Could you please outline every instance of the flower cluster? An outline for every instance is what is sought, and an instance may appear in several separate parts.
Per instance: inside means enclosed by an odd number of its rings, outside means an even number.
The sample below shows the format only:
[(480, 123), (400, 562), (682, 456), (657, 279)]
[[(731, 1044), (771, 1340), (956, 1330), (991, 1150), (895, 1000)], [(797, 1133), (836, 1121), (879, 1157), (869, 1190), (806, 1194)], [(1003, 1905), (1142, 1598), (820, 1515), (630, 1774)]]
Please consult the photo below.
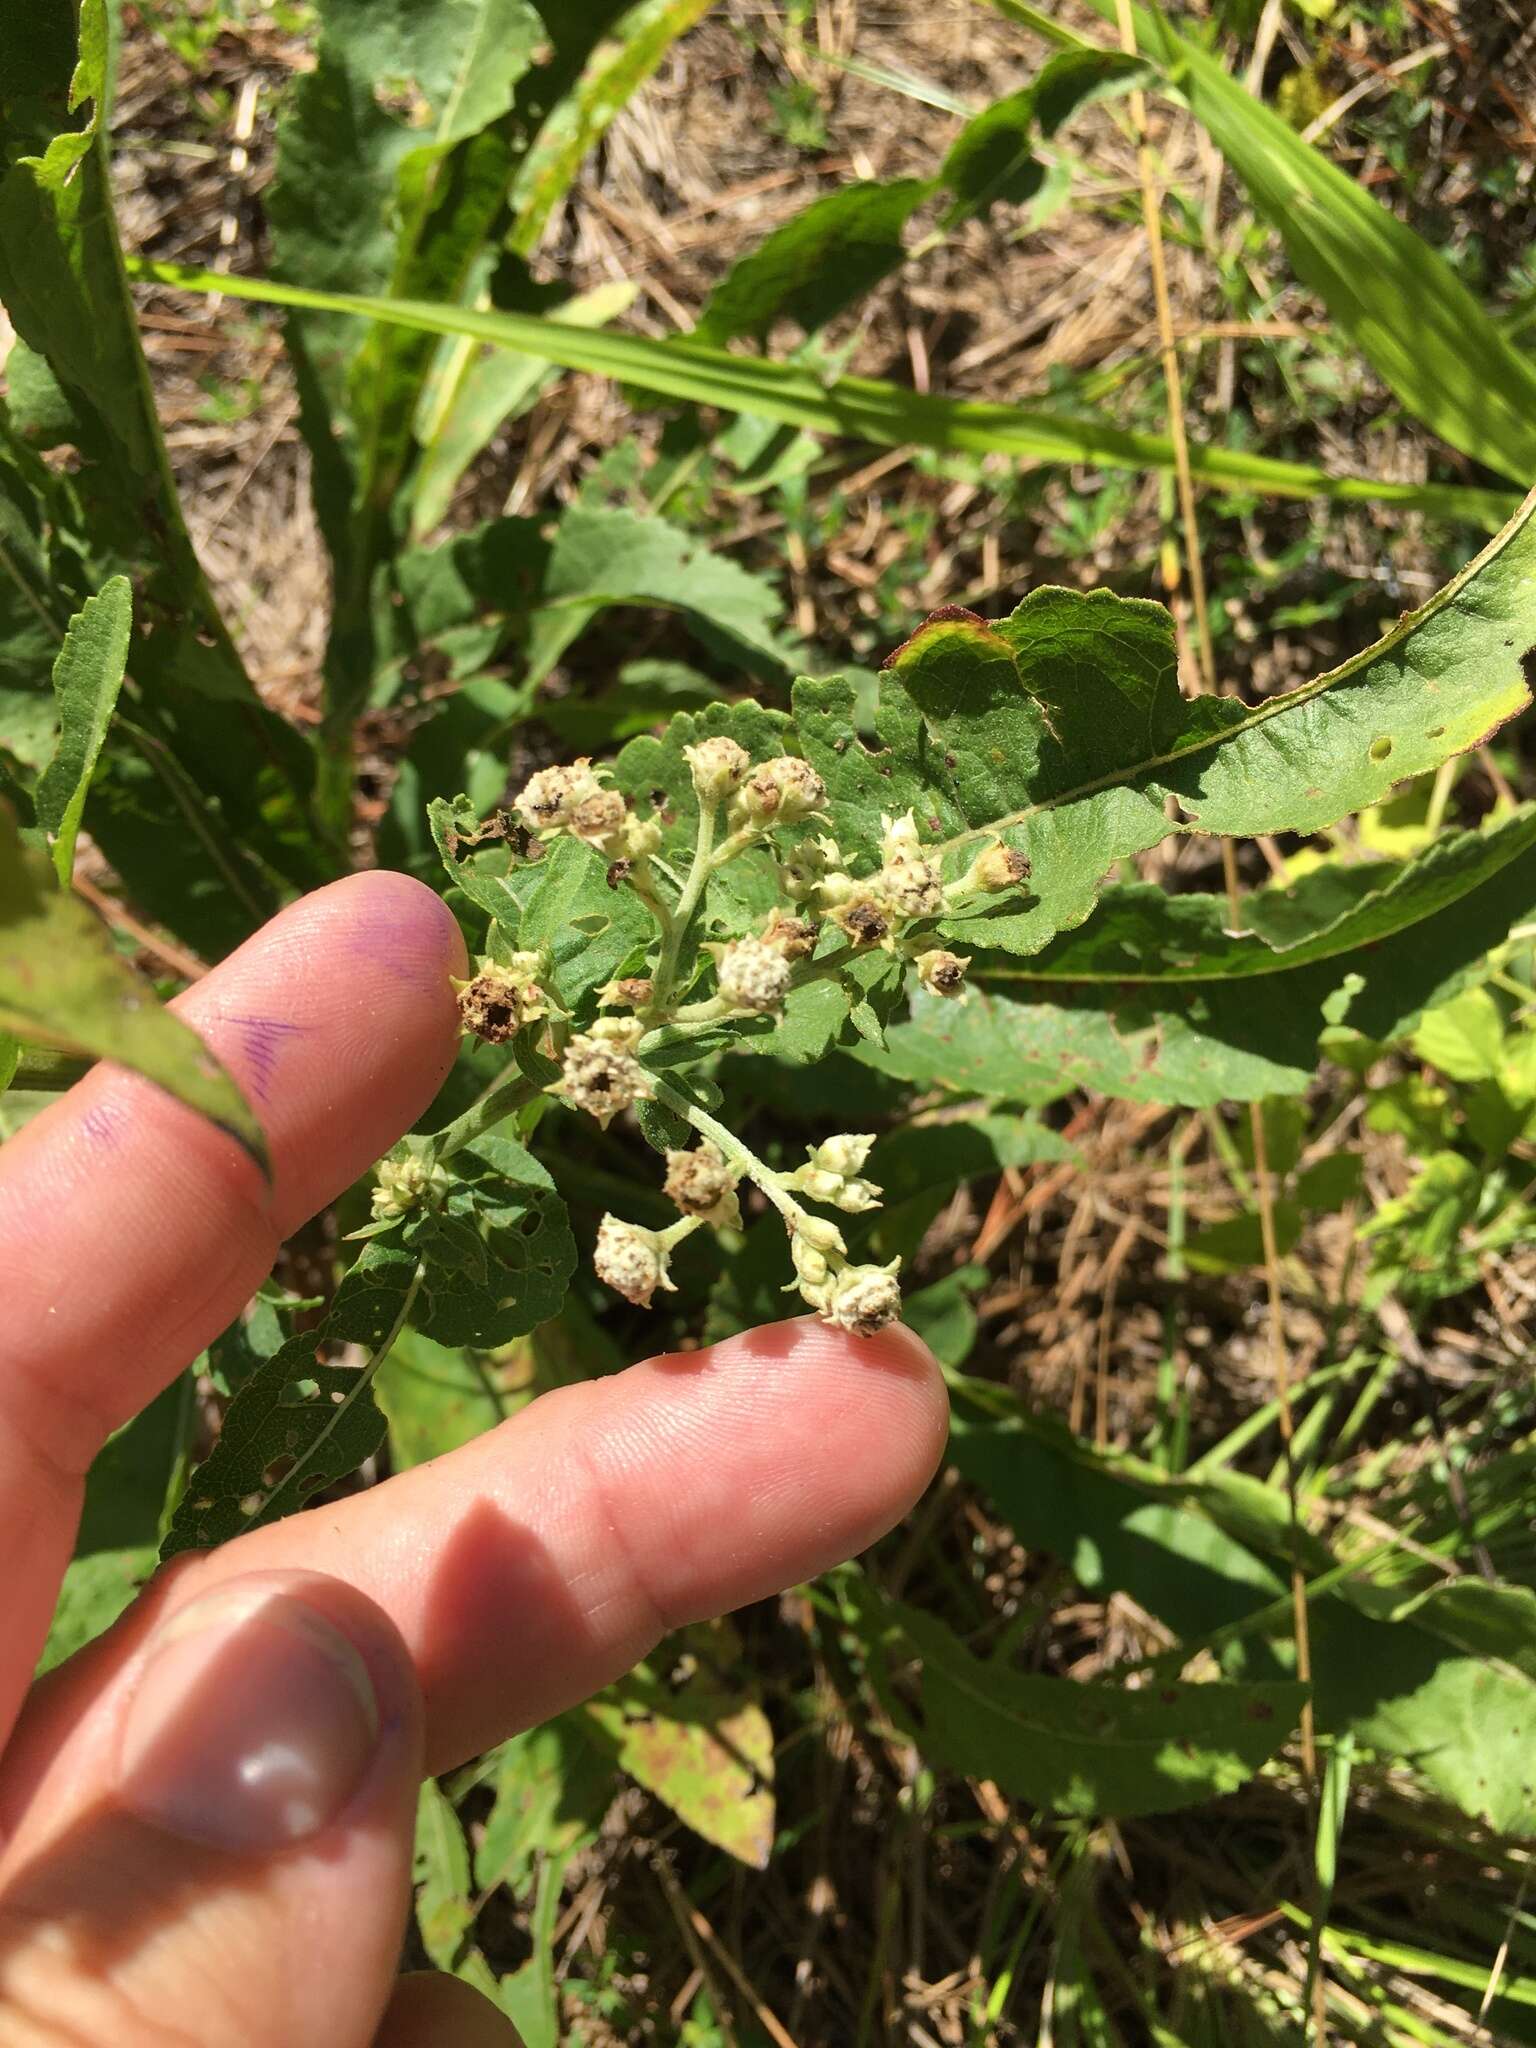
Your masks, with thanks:
[[(530, 953), (484, 964), (459, 993), (465, 1027), (496, 1042), (547, 1018), (548, 1047), (561, 1068), (549, 1091), (604, 1125), (637, 1103), (657, 1101), (661, 1113), (692, 1125), (699, 1142), (667, 1151), (664, 1189), (679, 1215), (670, 1229), (654, 1230), (605, 1214), (598, 1234), (594, 1266), (601, 1280), (638, 1306), (671, 1289), (670, 1254), (693, 1231), (741, 1228), (740, 1185), (749, 1181), (785, 1220), (796, 1290), (826, 1321), (857, 1334), (870, 1335), (900, 1314), (899, 1265), (852, 1260), (841, 1228), (807, 1202), (856, 1218), (880, 1207), (881, 1189), (864, 1172), (875, 1138), (844, 1133), (812, 1146), (799, 1167), (775, 1171), (670, 1078), (691, 1034), (708, 1036), (727, 1021), (780, 1017), (790, 996), (807, 982), (845, 977), (850, 956), (878, 949), (910, 964), (923, 988), (946, 999), (962, 995), (970, 959), (940, 943), (940, 921), (977, 896), (1018, 888), (1029, 879), (1029, 861), (1000, 840), (986, 846), (957, 879), (945, 881), (942, 847), (925, 842), (914, 810), (882, 817), (878, 864), (857, 875), (823, 822), (829, 790), (811, 763), (789, 753), (758, 761), (734, 738), (717, 733), (683, 748), (697, 804), (696, 844), (689, 864), (668, 864), (658, 817), (637, 817), (609, 771), (586, 758), (533, 773), (514, 801), (521, 820), (543, 842), (564, 834), (590, 845), (609, 862), (608, 884), (632, 888), (656, 924), (656, 943), (597, 992), (598, 1015), (578, 1030), (548, 982), (546, 963)], [(700, 939), (716, 909), (709, 883), (722, 867), (748, 853), (777, 876), (778, 902), (750, 933)], [(407, 1164), (375, 1195), (376, 1209), (429, 1198)]]

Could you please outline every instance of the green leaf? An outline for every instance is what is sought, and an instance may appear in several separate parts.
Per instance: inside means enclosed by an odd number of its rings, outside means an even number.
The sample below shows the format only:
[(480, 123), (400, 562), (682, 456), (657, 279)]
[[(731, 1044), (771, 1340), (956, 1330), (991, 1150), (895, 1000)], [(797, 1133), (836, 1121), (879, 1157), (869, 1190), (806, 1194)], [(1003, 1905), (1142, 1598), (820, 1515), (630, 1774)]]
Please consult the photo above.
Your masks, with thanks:
[[(420, 1285), (416, 1260), (395, 1243), (370, 1241), (342, 1280), (329, 1310), (317, 1326), (297, 1332), (243, 1382), (227, 1407), (217, 1443), (192, 1474), (162, 1545), (162, 1557), (213, 1546), (305, 1506), (309, 1498), (351, 1473), (380, 1447), (386, 1424), (372, 1396), (372, 1363), (388, 1351), (410, 1312)], [(366, 1365), (338, 1364), (328, 1354), (359, 1345), (369, 1354)]]
[[(419, 542), (447, 516), (453, 494), (465, 472), (507, 422), (526, 414), (555, 374), (547, 365), (498, 350), (476, 355), (471, 344), (454, 343), (454, 362), (439, 373), (449, 392), (438, 414), (419, 426), (422, 452), (412, 485), (411, 536)], [(550, 316), (581, 326), (601, 326), (628, 308), (638, 288), (627, 283), (610, 283), (564, 302)]]
[(576, 1710), (508, 1740), (495, 1754), (491, 1776), (495, 1800), (478, 1837), (474, 1865), (475, 1883), (483, 1893), (504, 1885), (514, 1899), (522, 1899), (531, 1888), (541, 1860), (563, 1861), (595, 1841), (616, 1785), (613, 1763), (594, 1742), (584, 1711)]
[[(1174, 450), (1168, 438), (1045, 410), (951, 399), (872, 379), (843, 376), (827, 382), (813, 369), (708, 347), (690, 339), (662, 341), (616, 332), (585, 333), (546, 318), (311, 289), (136, 258), (130, 274), (165, 286), (384, 321), (428, 333), (467, 336), (673, 399), (747, 413), (879, 446), (922, 446), (949, 452), (995, 453), (1052, 463), (1092, 462), (1134, 470), (1175, 468)], [(1483, 526), (1507, 518), (1516, 501), (1512, 493), (1441, 484), (1417, 484), (1357, 476), (1338, 476), (1317, 467), (1196, 442), (1189, 451), (1192, 474), (1218, 489), (1414, 507)]]
[(912, 1707), (894, 1710), (927, 1762), (992, 1782), (1025, 1805), (1088, 1818), (1164, 1813), (1230, 1793), (1247, 1781), (1291, 1734), (1306, 1692), (1291, 1683), (1169, 1683), (1129, 1691), (1110, 1683), (1030, 1676), (972, 1657), (952, 1632), (936, 1619), (900, 1602), (877, 1602), (871, 1593), (865, 1609), (865, 1626), (889, 1669), (921, 1668)]
[(632, 956), (654, 936), (655, 926), (631, 890), (609, 884), (606, 863), (597, 851), (569, 837), (556, 842), (536, 871), (539, 887), (530, 896), (516, 929), (517, 945), (526, 950), (547, 950), (553, 963), (555, 985), (568, 1010), (588, 1007), (596, 991), (620, 973)]
[(990, 106), (970, 120), (944, 159), (939, 179), (955, 199), (945, 225), (987, 212), (995, 202), (1022, 203), (1033, 198), (1044, 181), (1045, 168), (1036, 154), (1037, 139), (1053, 137), (1071, 116), (1095, 100), (1120, 93), (1147, 80), (1151, 68), (1144, 60), (1116, 52), (1081, 48), (1052, 57), (1032, 85)]
[(844, 851), (875, 857), (882, 813), (915, 809), (920, 827), (957, 879), (985, 836), (998, 836), (1030, 860), (1030, 907), (952, 918), (944, 928), (955, 939), (1030, 953), (1087, 918), (1112, 863), (1156, 845), (1175, 827), (1166, 813), (1174, 798), (1186, 829), (1234, 836), (1317, 831), (1483, 739), (1531, 701), (1522, 662), (1536, 638), (1536, 493), (1503, 532), (1446, 587), (1351, 662), (1250, 710), (1231, 699), (1181, 698), (1171, 620), (1161, 606), (1109, 593), (1039, 588), (995, 625), (955, 609), (935, 614), (885, 665), (876, 715), (877, 747), (849, 740), (853, 696), (845, 682), (799, 682), (793, 701), (803, 751), (827, 783), (832, 831)]
[(551, 217), (573, 184), (581, 165), (640, 86), (653, 75), (675, 41), (703, 17), (714, 0), (640, 0), (623, 14), (607, 40), (594, 46), (580, 78), (559, 99), (517, 174), (513, 198), (516, 217), (507, 245), (523, 256), (532, 256)]
[(470, 1855), (463, 1827), (452, 1804), (436, 1781), (428, 1778), (419, 1790), (414, 1844), (413, 1881), (416, 1888), (416, 1919), (423, 1946), (437, 1969), (451, 1972), (475, 1917), (471, 1898)]
[[(978, 987), (967, 1003), (947, 1010), (931, 999), (914, 1004), (912, 1020), (890, 1030), (886, 1053), (865, 1058), (907, 1078), (1040, 1102), (1083, 1085), (1132, 1099), (1201, 1105), (1305, 1091), (1315, 1072), (1320, 1034), (1343, 1023), (1376, 1040), (1395, 1039), (1477, 973), (1485, 956), (1536, 910), (1536, 813), (1523, 812), (1489, 831), (1447, 834), (1412, 862), (1320, 871), (1296, 890), (1258, 890), (1243, 903), (1246, 921), (1284, 943), (1231, 933), (1223, 899), (1173, 896), (1146, 884), (1109, 888), (1092, 919), (1023, 963), (981, 955), (971, 970)], [(1333, 885), (1347, 873), (1351, 900), (1345, 902)], [(945, 1078), (952, 1050), (959, 1061)]]
[(644, 1665), (587, 1705), (586, 1715), (626, 1771), (703, 1838), (754, 1869), (767, 1867), (774, 1839), (774, 1746), (771, 1726), (753, 1694), (742, 1692), (728, 1675), (741, 1669), (741, 1648), (728, 1621), (688, 1629), (667, 1642), (677, 1661), (674, 1684)]
[(558, 1311), (577, 1263), (565, 1207), (545, 1169), (512, 1139), (487, 1134), (454, 1154), (453, 1180), (441, 1210), (424, 1209), (406, 1220), (401, 1242), (421, 1264), (421, 1280), (410, 1316), (414, 1329), (440, 1346), (495, 1347), (529, 1331)]
[(22, 841), (8, 807), (0, 802), (0, 1027), (36, 1044), (113, 1060), (138, 1072), (233, 1136), (266, 1172), (268, 1155), (260, 1125), (228, 1073), (189, 1026), (157, 1002), (152, 992), (114, 948), (105, 930), (82, 900), (59, 888), (48, 857)]
[(906, 258), (903, 230), (913, 213), (933, 191), (932, 180), (906, 179), (891, 182), (855, 181), (821, 195), (737, 261), (710, 293), (694, 331), (694, 341), (720, 347), (738, 336), (761, 340), (779, 317), (792, 319), (811, 336), (840, 311), (869, 290)]
[(132, 592), (127, 578), (115, 577), (72, 619), (52, 674), (60, 729), (57, 749), (33, 792), (38, 825), (52, 837), (54, 865), (62, 887), (68, 888), (73, 872), (75, 844), (87, 796), (124, 676), (132, 624)]
[(74, 1559), (65, 1571), (47, 1641), (38, 1666), (38, 1675), (51, 1670), (104, 1633), (120, 1617), (156, 1569), (157, 1546), (152, 1542), (114, 1550), (102, 1550)]
[(1469, 1083), (1498, 1077), (1505, 1049), (1505, 1034), (1502, 1016), (1493, 994), (1483, 986), (1467, 990), (1449, 1002), (1431, 1009), (1424, 1017), (1410, 1040), (1414, 1054), (1452, 1079)]
[(392, 1468), (402, 1471), (458, 1448), (501, 1422), (522, 1403), (502, 1391), (505, 1363), (468, 1348), (451, 1348), (436, 1343), (412, 1330), (403, 1331), (376, 1376), (376, 1400), (388, 1420)]
[[(1335, 325), (1353, 342), (1409, 411), (1450, 444), (1501, 474), (1523, 481), (1536, 472), (1536, 365), (1505, 337), (1443, 256), (1397, 219), (1363, 185), (1295, 133), (1280, 116), (1255, 99), (1208, 54), (1172, 29), (1163, 15), (1134, 9), (1138, 46), (1155, 60), (1233, 168), (1257, 210), (1281, 235), (1298, 277), (1322, 299)], [(1100, 14), (1113, 21), (1115, 0), (1092, 0)]]

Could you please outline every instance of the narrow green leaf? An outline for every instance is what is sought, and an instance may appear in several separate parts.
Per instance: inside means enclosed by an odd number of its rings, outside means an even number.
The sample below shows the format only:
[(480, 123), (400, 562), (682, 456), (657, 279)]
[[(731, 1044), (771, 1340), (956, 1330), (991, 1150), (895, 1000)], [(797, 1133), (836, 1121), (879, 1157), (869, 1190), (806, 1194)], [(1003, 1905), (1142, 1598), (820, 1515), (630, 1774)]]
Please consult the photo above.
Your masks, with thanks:
[[(880, 446), (920, 445), (946, 451), (1004, 454), (1047, 462), (1097, 462), (1133, 470), (1174, 468), (1173, 444), (1165, 437), (1028, 408), (949, 399), (866, 378), (842, 377), (825, 383), (814, 371), (754, 356), (739, 356), (688, 340), (657, 341), (624, 333), (582, 333), (536, 317), (379, 297), (352, 296), (138, 259), (129, 266), (133, 276), (175, 288), (379, 320), (437, 334), (464, 335), (675, 399), (748, 413)], [(1317, 467), (1196, 443), (1189, 452), (1193, 473), (1216, 488), (1412, 507), (1483, 526), (1506, 518), (1516, 501), (1513, 494), (1458, 486), (1332, 475)]]
[(419, 1790), (414, 1846), (413, 1881), (416, 1888), (416, 1919), (424, 1948), (438, 1970), (451, 1972), (473, 1921), (469, 1848), (459, 1816), (436, 1780), (427, 1779)]
[(518, 172), (513, 193), (515, 220), (507, 245), (519, 254), (530, 257), (538, 246), (548, 222), (572, 185), (581, 165), (640, 86), (653, 75), (673, 44), (707, 13), (714, 0), (638, 0), (614, 26), (608, 38), (595, 46), (573, 88), (562, 96)]
[(38, 826), (52, 837), (54, 865), (62, 887), (68, 888), (73, 872), (75, 844), (90, 785), (125, 673), (132, 621), (132, 589), (126, 577), (115, 577), (72, 619), (52, 674), (60, 728), (58, 745), (33, 794)]
[(946, 1626), (914, 1607), (870, 1597), (865, 1622), (889, 1667), (920, 1666), (915, 1709), (895, 1709), (926, 1761), (994, 1782), (1012, 1797), (1029, 1805), (1088, 1818), (1163, 1813), (1229, 1793), (1247, 1781), (1290, 1736), (1305, 1696), (1304, 1688), (1290, 1683), (1161, 1684), (1138, 1690), (1026, 1674), (972, 1657)]
[(735, 337), (762, 339), (778, 318), (790, 318), (811, 335), (896, 268), (906, 256), (903, 232), (909, 219), (935, 188), (930, 180), (906, 179), (892, 182), (854, 181), (818, 197), (735, 263), (710, 294), (694, 330), (693, 341), (720, 347)]
[(1144, 60), (1116, 52), (1081, 48), (1052, 57), (1031, 85), (985, 109), (969, 122), (944, 159), (939, 179), (954, 197), (947, 224), (985, 213), (997, 202), (1021, 203), (1033, 197), (1045, 178), (1045, 168), (1036, 154), (1037, 140), (1054, 136), (1070, 117), (1094, 101), (1129, 90), (1147, 79), (1151, 68)]
[(0, 802), (0, 1027), (36, 1044), (110, 1059), (137, 1071), (232, 1135), (266, 1171), (266, 1145), (259, 1123), (228, 1073), (189, 1026), (158, 1004), (152, 992), (114, 948), (104, 928), (81, 900), (59, 887), (47, 856), (22, 841), (9, 808)]
[[(1281, 235), (1298, 277), (1322, 299), (1336, 325), (1353, 341), (1408, 410), (1452, 446), (1524, 484), (1536, 474), (1536, 364), (1508, 340), (1443, 257), (1384, 207), (1369, 190), (1301, 137), (1276, 113), (1256, 99), (1211, 56), (1172, 28), (1163, 14), (1138, 7), (1132, 10), (1139, 48), (1156, 61), (1230, 164), (1259, 212)], [(1113, 22), (1116, 0), (1092, 0), (1099, 14)]]

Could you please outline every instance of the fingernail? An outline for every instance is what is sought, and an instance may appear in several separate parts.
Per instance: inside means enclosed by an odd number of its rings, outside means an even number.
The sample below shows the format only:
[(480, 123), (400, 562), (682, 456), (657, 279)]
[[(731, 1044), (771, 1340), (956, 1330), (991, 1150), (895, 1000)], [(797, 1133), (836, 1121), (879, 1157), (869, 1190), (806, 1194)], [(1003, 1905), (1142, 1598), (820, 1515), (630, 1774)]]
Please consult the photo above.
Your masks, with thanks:
[(188, 1604), (157, 1631), (125, 1720), (119, 1756), (119, 1787), (124, 1806), (152, 1825), (192, 1842), (241, 1853), (273, 1853), (315, 1835), (342, 1811), (359, 1787), (373, 1757), (380, 1726), (378, 1702), (366, 1663), (356, 1647), (312, 1604), (279, 1582), (254, 1578), (230, 1583)]

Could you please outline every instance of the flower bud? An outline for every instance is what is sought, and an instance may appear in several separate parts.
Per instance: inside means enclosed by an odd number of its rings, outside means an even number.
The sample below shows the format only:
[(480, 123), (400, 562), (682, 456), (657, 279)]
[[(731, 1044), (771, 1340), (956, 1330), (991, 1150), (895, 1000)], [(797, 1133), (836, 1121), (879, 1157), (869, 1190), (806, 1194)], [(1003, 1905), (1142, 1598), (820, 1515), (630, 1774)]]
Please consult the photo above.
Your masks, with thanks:
[(654, 819), (640, 820), (631, 815), (626, 820), (621, 837), (622, 857), (632, 864), (646, 859), (659, 850), (663, 842), (661, 825)]
[(825, 1202), (849, 1214), (865, 1213), (880, 1206), (880, 1187), (858, 1175), (875, 1140), (870, 1135), (843, 1134), (809, 1150), (808, 1162), (786, 1178), (784, 1184), (818, 1201)]
[(640, 1010), (648, 1007), (654, 996), (654, 982), (648, 977), (626, 977), (606, 983), (598, 994), (601, 1007)]
[(663, 1190), (684, 1215), (699, 1216), (714, 1225), (739, 1227), (741, 1219), (736, 1193), (738, 1177), (730, 1170), (717, 1148), (706, 1142), (691, 1150), (668, 1151), (666, 1155), (668, 1171)]
[(824, 834), (813, 838), (805, 837), (786, 855), (779, 868), (780, 881), (783, 894), (791, 903), (800, 903), (820, 893), (823, 880), (830, 870), (841, 868), (842, 854), (835, 841)]
[(658, 1233), (623, 1221), (609, 1213), (601, 1219), (594, 1255), (594, 1269), (598, 1278), (634, 1304), (649, 1308), (656, 1289), (676, 1291), (668, 1270), (669, 1249)]
[(567, 828), (577, 807), (601, 793), (601, 785), (588, 757), (582, 757), (572, 764), (544, 769), (534, 774), (515, 799), (515, 807), (528, 827), (543, 837)]
[(918, 955), (915, 963), (920, 981), (924, 987), (936, 994), (953, 998), (961, 993), (971, 956), (960, 956), (943, 949), (931, 949)]
[(797, 757), (785, 755), (759, 765), (739, 789), (738, 802), (747, 819), (756, 823), (791, 823), (805, 818), (824, 807), (827, 795), (825, 785), (808, 763)]
[(900, 1316), (901, 1292), (896, 1276), (901, 1262), (893, 1259), (888, 1266), (870, 1265), (847, 1266), (834, 1277), (818, 1310), (824, 1321), (860, 1336), (870, 1337)]
[(791, 967), (782, 952), (761, 940), (749, 937), (715, 948), (718, 990), (721, 998), (737, 1010), (750, 1013), (773, 1013), (781, 1009), (791, 983)]
[(916, 852), (919, 846), (920, 837), (913, 809), (909, 809), (897, 819), (882, 813), (882, 857), (885, 862)]
[(375, 1167), (376, 1183), (372, 1195), (372, 1215), (379, 1220), (402, 1216), (445, 1193), (450, 1184), (450, 1177), (445, 1166), (432, 1163), (418, 1152), (413, 1151), (400, 1158), (385, 1157)]
[(690, 768), (694, 788), (703, 803), (718, 803), (733, 794), (742, 783), (751, 765), (750, 756), (735, 740), (719, 735), (683, 749)]
[(616, 790), (599, 789), (572, 807), (566, 826), (573, 836), (612, 858), (628, 856), (626, 827), (629, 822), (628, 807), (622, 794)]
[(898, 918), (909, 920), (935, 917), (944, 909), (942, 876), (937, 865), (916, 853), (899, 853), (889, 860), (874, 880), (874, 890)]
[(980, 854), (957, 886), (956, 893), (992, 893), (1015, 887), (1028, 880), (1032, 866), (1025, 854), (996, 841)]
[(552, 1088), (575, 1107), (592, 1114), (603, 1128), (620, 1112), (652, 1094), (652, 1078), (635, 1058), (633, 1048), (643, 1030), (636, 1018), (599, 1018), (588, 1033), (574, 1035), (565, 1050), (561, 1077)]

